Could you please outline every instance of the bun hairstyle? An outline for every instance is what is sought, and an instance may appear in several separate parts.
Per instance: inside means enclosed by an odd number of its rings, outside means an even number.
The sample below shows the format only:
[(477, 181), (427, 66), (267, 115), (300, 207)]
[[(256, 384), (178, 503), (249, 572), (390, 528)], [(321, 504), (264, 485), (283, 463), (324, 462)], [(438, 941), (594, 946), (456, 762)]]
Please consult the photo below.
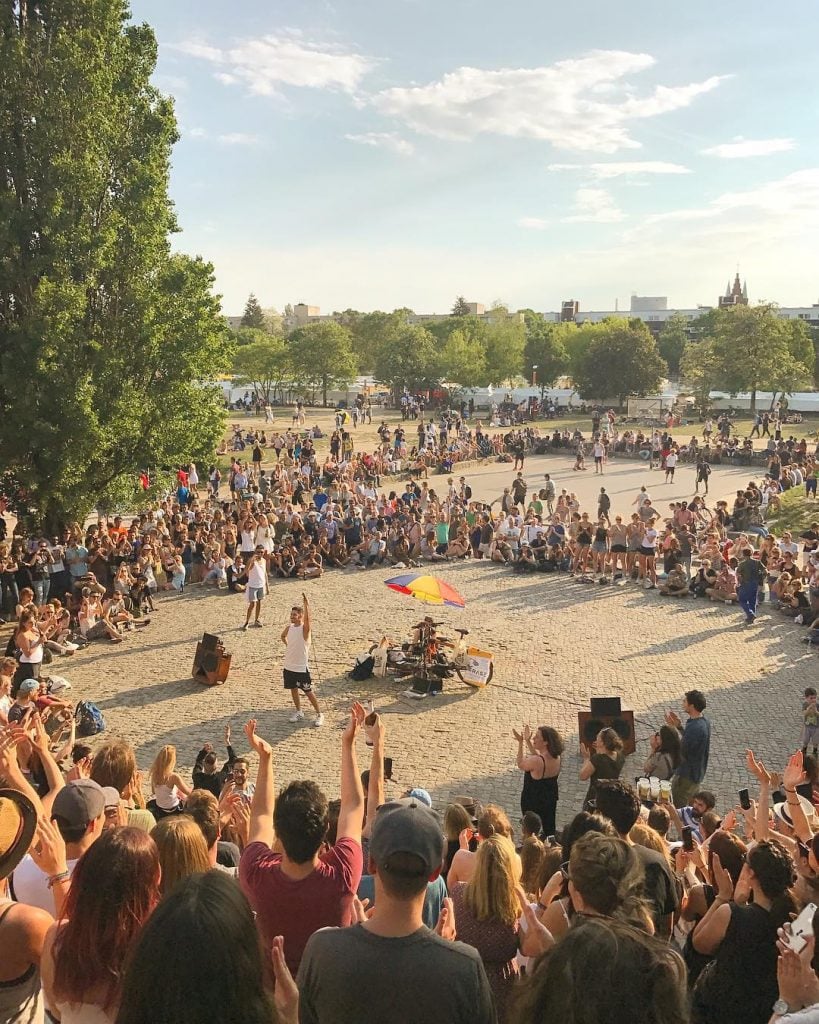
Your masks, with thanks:
[(591, 832), (580, 837), (573, 845), (569, 863), (569, 874), (572, 886), (592, 910), (607, 917), (617, 917), (639, 926), (645, 923), (647, 916), (642, 897), (644, 874), (641, 863), (632, 848), (620, 838)]
[(777, 927), (788, 921), (797, 908), (791, 889), (795, 879), (793, 863), (789, 854), (778, 841), (772, 839), (760, 841), (747, 854), (746, 862), (756, 879), (765, 896), (772, 901), (770, 912), (772, 920)]
[(496, 805), (489, 804), (484, 807), (477, 821), (477, 829), (481, 838), (485, 840), (496, 834), (504, 836), (510, 839), (513, 837), (513, 830), (508, 817), (504, 811)]

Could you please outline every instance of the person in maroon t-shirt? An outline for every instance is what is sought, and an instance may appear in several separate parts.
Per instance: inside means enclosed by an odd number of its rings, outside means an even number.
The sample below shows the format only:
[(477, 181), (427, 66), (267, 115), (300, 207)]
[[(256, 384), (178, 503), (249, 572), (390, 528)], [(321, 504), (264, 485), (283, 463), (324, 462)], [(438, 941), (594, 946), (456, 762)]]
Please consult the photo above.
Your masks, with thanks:
[[(361, 704), (355, 703), (342, 738), (341, 798), (335, 846), (321, 854), (328, 823), (328, 800), (314, 781), (293, 781), (275, 797), (271, 745), (256, 735), (256, 720), (248, 721), (244, 731), (260, 759), (255, 791), (251, 804), (249, 840), (239, 863), (239, 881), (257, 916), (257, 925), (266, 948), (270, 949), (276, 936), (283, 936), (286, 962), (295, 976), (308, 938), (316, 931), (327, 926), (347, 926), (354, 922), (353, 899), (361, 878), (363, 863), (361, 840), (364, 800), (355, 751), (355, 739), (366, 714)], [(273, 853), (274, 836), (278, 839), (284, 853)]]

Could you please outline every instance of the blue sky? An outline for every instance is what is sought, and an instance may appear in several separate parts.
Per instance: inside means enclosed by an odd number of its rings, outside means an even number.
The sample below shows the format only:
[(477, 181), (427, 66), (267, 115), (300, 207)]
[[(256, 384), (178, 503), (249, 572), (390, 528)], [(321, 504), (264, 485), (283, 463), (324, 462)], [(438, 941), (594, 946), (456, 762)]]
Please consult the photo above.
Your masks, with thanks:
[(804, 306), (819, 301), (815, 238), (819, 229), (819, 92), (815, 84), (815, 41), (819, 32), (819, 6), (782, 0), (776, 5), (690, 0), (688, 4), (578, 0), (571, 4), (524, 0), (275, 0), (132, 0), (133, 19), (153, 25), (161, 48), (155, 84), (175, 97), (182, 138), (174, 150), (172, 190), (183, 232), (174, 244), (213, 261), (225, 313), (239, 313), (250, 290), (268, 307), (302, 301), (332, 309), (391, 309), (404, 304), (420, 312), (446, 311), (459, 293), (474, 301), (550, 310), (572, 297), (587, 311), (627, 304), (630, 293), (668, 295), (672, 306), (711, 304), (738, 267), (752, 298)]

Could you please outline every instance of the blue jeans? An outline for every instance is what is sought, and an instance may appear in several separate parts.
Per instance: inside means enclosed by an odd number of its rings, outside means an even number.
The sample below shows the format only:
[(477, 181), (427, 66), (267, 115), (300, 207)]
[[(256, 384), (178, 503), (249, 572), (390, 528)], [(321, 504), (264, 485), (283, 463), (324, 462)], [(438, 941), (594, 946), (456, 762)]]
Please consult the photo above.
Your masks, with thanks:
[(50, 589), (50, 579), (48, 578), (33, 581), (33, 586), (35, 598), (35, 603), (38, 605), (43, 605), (47, 601)]
[(758, 597), (758, 583), (755, 581), (748, 583), (743, 583), (738, 587), (737, 594), (738, 602), (748, 618), (752, 620), (756, 617)]

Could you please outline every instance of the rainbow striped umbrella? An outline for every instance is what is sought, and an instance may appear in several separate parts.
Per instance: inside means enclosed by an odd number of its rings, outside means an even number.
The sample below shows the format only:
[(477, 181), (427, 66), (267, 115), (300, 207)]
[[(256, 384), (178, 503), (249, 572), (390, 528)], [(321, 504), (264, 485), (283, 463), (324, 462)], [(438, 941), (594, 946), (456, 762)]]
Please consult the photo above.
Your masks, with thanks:
[(411, 596), (426, 604), (439, 605), (446, 605), (462, 609), (465, 605), (465, 600), (453, 587), (438, 578), (427, 574), (409, 573), (397, 576), (385, 581), (387, 587), (397, 592)]

